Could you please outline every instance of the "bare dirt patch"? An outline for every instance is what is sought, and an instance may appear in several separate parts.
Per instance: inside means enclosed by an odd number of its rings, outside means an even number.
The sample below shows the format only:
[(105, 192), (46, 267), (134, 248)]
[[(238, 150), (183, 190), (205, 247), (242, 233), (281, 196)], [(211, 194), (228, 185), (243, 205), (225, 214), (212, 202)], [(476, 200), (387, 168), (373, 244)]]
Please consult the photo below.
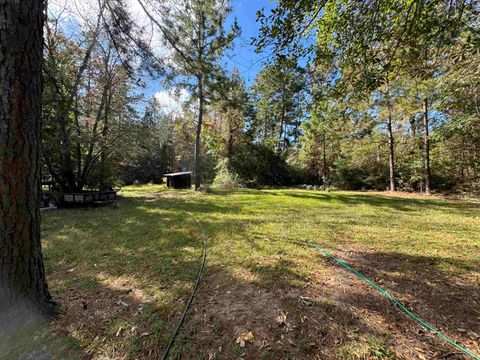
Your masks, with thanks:
[[(234, 277), (219, 269), (211, 270), (202, 283), (182, 342), (195, 343), (194, 352), (184, 352), (180, 358), (201, 358), (200, 353), (207, 359), (430, 359), (467, 359), (463, 355), (413, 321), (386, 299), (351, 273), (332, 263), (326, 265), (329, 271), (314, 271), (311, 280), (302, 286), (292, 286), (284, 283), (270, 284)], [(357, 251), (340, 253), (342, 257), (372, 279), (391, 291), (395, 296), (429, 323), (462, 345), (477, 353), (480, 348), (478, 301), (480, 297), (479, 287), (471, 283), (471, 274), (453, 282), (437, 273), (414, 271), (407, 276), (403, 271), (406, 261), (414, 261), (393, 255), (366, 254)]]

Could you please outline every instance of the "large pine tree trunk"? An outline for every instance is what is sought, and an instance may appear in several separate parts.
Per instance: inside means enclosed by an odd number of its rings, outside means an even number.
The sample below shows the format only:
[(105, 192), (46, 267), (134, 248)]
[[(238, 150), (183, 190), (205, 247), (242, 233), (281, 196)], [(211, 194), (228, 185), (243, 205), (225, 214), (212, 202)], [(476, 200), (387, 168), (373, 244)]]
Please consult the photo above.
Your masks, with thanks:
[(428, 105), (428, 99), (429, 98), (425, 97), (424, 102), (424, 158), (424, 175), (425, 193), (430, 195), (430, 149), (429, 128)]
[(200, 78), (199, 83), (199, 107), (198, 120), (196, 129), (195, 148), (194, 162), (195, 182), (195, 190), (199, 190), (201, 183), (201, 148), (200, 150), (201, 144), (201, 132), (203, 119), (204, 107), (203, 81)]
[(39, 156), (41, 116), (42, 80), (43, 15), (44, 3), (38, 0), (0, 0), (0, 325), (0, 337), (8, 326), (16, 326), (10, 321), (22, 322), (22, 313), (30, 317), (34, 314), (51, 314), (55, 309), (46, 285), (40, 238), (40, 216), (39, 207), (40, 185), (40, 171)]

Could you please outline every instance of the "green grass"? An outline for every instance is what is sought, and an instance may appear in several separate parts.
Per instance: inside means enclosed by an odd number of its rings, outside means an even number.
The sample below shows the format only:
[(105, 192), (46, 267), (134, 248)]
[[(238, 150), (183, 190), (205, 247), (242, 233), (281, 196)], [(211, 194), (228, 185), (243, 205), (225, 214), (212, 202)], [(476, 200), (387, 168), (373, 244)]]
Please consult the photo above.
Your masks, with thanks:
[[(58, 326), (63, 329), (74, 319), (83, 326), (72, 325), (68, 334), (95, 358), (121, 358), (120, 354), (127, 354), (130, 358), (155, 357), (166, 344), (196, 275), (202, 246), (202, 233), (195, 219), (208, 238), (208, 271), (219, 269), (233, 279), (253, 282), (264, 288), (287, 285), (301, 286), (311, 280), (314, 271), (325, 271), (330, 267), (318, 252), (304, 245), (305, 240), (316, 242), (329, 249), (347, 249), (386, 264), (400, 260), (401, 266), (370, 269), (377, 278), (385, 274), (405, 278), (417, 276), (419, 270), (428, 269), (446, 281), (467, 274), (478, 274), (480, 254), (480, 209), (479, 204), (424, 197), (401, 197), (376, 193), (334, 192), (329, 193), (303, 190), (246, 190), (228, 191), (214, 190), (211, 194), (168, 190), (160, 186), (124, 187), (119, 201), (110, 207), (51, 211), (43, 214), (43, 239), (44, 255), (51, 290), (67, 309)], [(384, 353), (386, 359), (391, 355), (389, 349), (375, 338), (369, 338), (362, 343), (351, 343), (338, 350), (345, 354), (361, 354), (357, 358)], [(73, 294), (85, 298), (90, 309), (97, 312), (94, 318), (98, 325), (92, 326), (86, 313), (79, 309), (68, 308)], [(116, 304), (116, 299), (124, 299), (129, 308), (123, 309)], [(227, 325), (217, 322), (215, 332)], [(144, 310), (135, 315), (133, 310), (142, 306)], [(94, 302), (101, 295), (103, 303)]]

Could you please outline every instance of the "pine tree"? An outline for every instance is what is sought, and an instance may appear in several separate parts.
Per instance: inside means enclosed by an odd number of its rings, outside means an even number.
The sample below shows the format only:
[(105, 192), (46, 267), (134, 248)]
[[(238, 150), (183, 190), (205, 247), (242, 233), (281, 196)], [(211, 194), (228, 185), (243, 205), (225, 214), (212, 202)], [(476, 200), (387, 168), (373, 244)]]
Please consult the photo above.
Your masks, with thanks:
[(56, 308), (52, 300), (47, 287), (41, 249), (39, 200), (40, 192), (40, 136), (42, 89), (42, 46), (44, 2), (35, 0), (0, 2), (0, 12), (3, 17), (0, 29), (0, 85), (1, 91), (0, 104), (0, 323), (3, 331), (18, 324), (27, 314), (30, 322), (33, 314), (52, 314)]
[(168, 76), (172, 84), (186, 88), (198, 102), (198, 110), (195, 138), (195, 153), (194, 157), (195, 185), (196, 191), (200, 187), (201, 179), (201, 134), (203, 121), (207, 105), (212, 98), (212, 86), (217, 82), (220, 72), (220, 61), (224, 51), (232, 45), (234, 39), (240, 33), (236, 21), (228, 31), (225, 28), (226, 19), (231, 10), (228, 1), (208, 0), (182, 0), (166, 4), (162, 1), (146, 0), (139, 0), (141, 6), (160, 31), (166, 45), (170, 48), (172, 65)]

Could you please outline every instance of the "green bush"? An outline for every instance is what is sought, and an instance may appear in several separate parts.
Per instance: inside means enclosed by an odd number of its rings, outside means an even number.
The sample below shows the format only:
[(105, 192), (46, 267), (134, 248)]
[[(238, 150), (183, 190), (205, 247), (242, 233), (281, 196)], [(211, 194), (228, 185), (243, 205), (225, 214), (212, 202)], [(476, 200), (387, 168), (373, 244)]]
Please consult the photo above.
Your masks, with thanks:
[(262, 144), (250, 143), (236, 148), (229, 163), (229, 171), (236, 175), (240, 181), (248, 187), (254, 188), (264, 186), (290, 186), (304, 183), (306, 176), (304, 171), (288, 164), (284, 154), (280, 154), (270, 147)]
[(245, 187), (245, 182), (241, 179), (239, 175), (233, 171), (229, 169), (228, 161), (224, 160), (220, 161), (217, 167), (217, 174), (213, 182), (215, 186), (225, 189), (230, 189), (241, 188)]

